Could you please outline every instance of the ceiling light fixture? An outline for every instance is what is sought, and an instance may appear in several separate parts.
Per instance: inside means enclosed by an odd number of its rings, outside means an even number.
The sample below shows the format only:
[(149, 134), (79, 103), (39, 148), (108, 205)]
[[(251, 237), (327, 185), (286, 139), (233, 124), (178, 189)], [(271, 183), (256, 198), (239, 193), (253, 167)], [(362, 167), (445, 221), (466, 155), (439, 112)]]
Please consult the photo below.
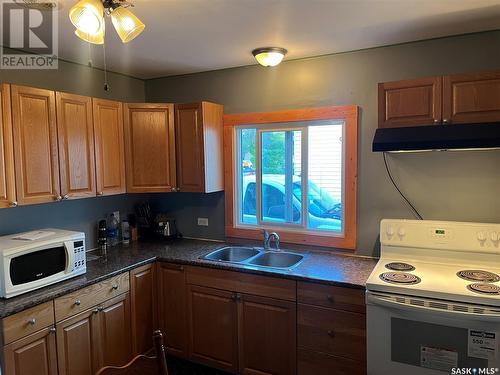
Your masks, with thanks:
[(69, 16), (71, 21), (76, 28), (75, 33), (78, 37), (90, 43), (97, 44), (103, 44), (105, 33), (105, 16), (110, 16), (115, 29), (123, 43), (128, 43), (140, 34), (146, 26), (127, 8), (134, 5), (124, 0), (81, 0), (70, 9)]
[(280, 64), (287, 52), (287, 50), (283, 48), (277, 47), (265, 47), (261, 48), (253, 49), (252, 53), (255, 58), (260, 65), (267, 67), (271, 67), (276, 66)]

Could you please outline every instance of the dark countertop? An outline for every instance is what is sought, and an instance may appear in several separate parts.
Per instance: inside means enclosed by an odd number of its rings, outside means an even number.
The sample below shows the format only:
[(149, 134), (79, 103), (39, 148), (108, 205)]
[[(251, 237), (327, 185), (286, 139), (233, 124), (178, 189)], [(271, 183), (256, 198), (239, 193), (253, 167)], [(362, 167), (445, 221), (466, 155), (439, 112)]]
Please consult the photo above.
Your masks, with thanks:
[[(377, 261), (376, 259), (336, 253), (327, 253), (323, 251), (306, 251), (290, 246), (284, 247), (298, 253), (310, 253), (299, 265), (290, 270), (286, 269), (260, 268), (237, 264), (208, 261), (199, 258), (211, 250), (222, 247), (228, 243), (186, 239), (133, 243), (128, 246), (118, 246), (109, 250), (107, 258), (101, 258), (87, 262), (87, 274), (64, 281), (9, 299), (0, 299), (0, 318), (2, 318), (74, 291), (145, 264), (158, 260), (168, 262), (217, 268), (291, 279), (326, 283), (339, 286), (364, 289), (366, 281)], [(254, 243), (257, 247), (261, 245)]]

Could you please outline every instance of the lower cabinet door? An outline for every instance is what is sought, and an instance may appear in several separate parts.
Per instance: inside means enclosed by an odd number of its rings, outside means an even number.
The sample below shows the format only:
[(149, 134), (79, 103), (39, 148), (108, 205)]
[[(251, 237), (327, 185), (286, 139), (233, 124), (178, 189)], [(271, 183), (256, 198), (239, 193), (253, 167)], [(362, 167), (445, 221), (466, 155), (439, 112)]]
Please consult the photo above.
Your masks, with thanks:
[(57, 334), (57, 355), (58, 359), (59, 375), (94, 375), (98, 369), (99, 365), (99, 329), (98, 320), (99, 316), (97, 307), (94, 309), (90, 309), (60, 322), (56, 324)]
[(57, 363), (56, 342), (55, 333), (53, 328), (47, 328), (4, 346), (4, 365), (5, 375), (57, 375)]
[(101, 346), (100, 350), (102, 359), (101, 366), (124, 366), (131, 358), (131, 337), (130, 333), (131, 329), (130, 320), (130, 304), (129, 293), (125, 293), (105, 302), (99, 309), (99, 329), (101, 341)]
[(292, 375), (296, 373), (296, 303), (261, 297), (246, 295), (242, 295), (241, 301), (238, 305), (239, 313), (239, 368), (241, 374), (258, 375), (268, 374), (281, 375)]
[(238, 351), (237, 302), (234, 293), (215, 289), (189, 285), (188, 294), (190, 338), (189, 353), (192, 360), (214, 367), (235, 373), (238, 371)]
[(324, 374), (333, 375), (366, 375), (366, 362), (358, 360), (348, 359), (349, 358), (335, 356), (302, 348), (298, 350), (298, 375), (320, 375)]

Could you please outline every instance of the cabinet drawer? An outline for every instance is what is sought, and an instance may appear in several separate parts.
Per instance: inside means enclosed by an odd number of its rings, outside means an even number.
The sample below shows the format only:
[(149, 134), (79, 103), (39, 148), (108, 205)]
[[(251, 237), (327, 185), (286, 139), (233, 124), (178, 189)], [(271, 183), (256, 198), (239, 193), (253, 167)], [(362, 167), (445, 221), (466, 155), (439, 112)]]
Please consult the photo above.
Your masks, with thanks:
[(129, 291), (129, 273), (127, 272), (95, 284), (61, 297), (55, 299), (55, 313), (56, 321), (62, 320), (68, 317), (83, 311), (91, 307), (128, 291)]
[(365, 313), (366, 309), (365, 302), (365, 291), (363, 290), (326, 285), (303, 282), (299, 282), (297, 289), (297, 299), (299, 303), (321, 306), (360, 313)]
[(250, 274), (246, 273), (189, 266), (187, 269), (187, 283), (212, 288), (261, 296), (291, 301), (296, 301), (296, 282), (291, 280)]
[(52, 301), (50, 301), (23, 311), (3, 319), (2, 322), (2, 329), (4, 341), (4, 344), (8, 344), (23, 337), (54, 324), (54, 306)]
[(305, 349), (299, 349), (297, 353), (298, 359), (298, 375), (316, 375), (320, 374), (337, 375), (366, 375), (366, 363), (362, 361), (345, 358), (312, 351)]
[(298, 346), (300, 347), (353, 359), (366, 361), (366, 316), (362, 314), (298, 304)]

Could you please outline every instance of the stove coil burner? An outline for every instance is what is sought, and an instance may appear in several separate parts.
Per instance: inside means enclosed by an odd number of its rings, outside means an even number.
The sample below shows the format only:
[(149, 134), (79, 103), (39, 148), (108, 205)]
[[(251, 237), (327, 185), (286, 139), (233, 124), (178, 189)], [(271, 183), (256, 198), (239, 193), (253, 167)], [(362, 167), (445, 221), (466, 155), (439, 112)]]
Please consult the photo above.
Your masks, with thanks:
[(476, 281), (488, 283), (489, 282), (496, 282), (500, 281), (500, 276), (494, 273), (488, 272), (489, 271), (477, 270), (462, 270), (457, 273), (457, 277), (458, 276), (463, 279), (470, 281)]
[(474, 283), (472, 284), (467, 285), (468, 289), (474, 292), (482, 294), (495, 295), (500, 295), (500, 287), (494, 284), (480, 283)]
[(389, 263), (385, 265), (386, 268), (390, 270), (399, 271), (411, 271), (415, 270), (415, 267), (412, 265), (407, 263), (399, 262), (392, 262), (394, 263)]
[(412, 274), (403, 272), (385, 272), (380, 275), (380, 278), (384, 281), (391, 283), (398, 284), (416, 284), (420, 282), (421, 280), (420, 278)]

